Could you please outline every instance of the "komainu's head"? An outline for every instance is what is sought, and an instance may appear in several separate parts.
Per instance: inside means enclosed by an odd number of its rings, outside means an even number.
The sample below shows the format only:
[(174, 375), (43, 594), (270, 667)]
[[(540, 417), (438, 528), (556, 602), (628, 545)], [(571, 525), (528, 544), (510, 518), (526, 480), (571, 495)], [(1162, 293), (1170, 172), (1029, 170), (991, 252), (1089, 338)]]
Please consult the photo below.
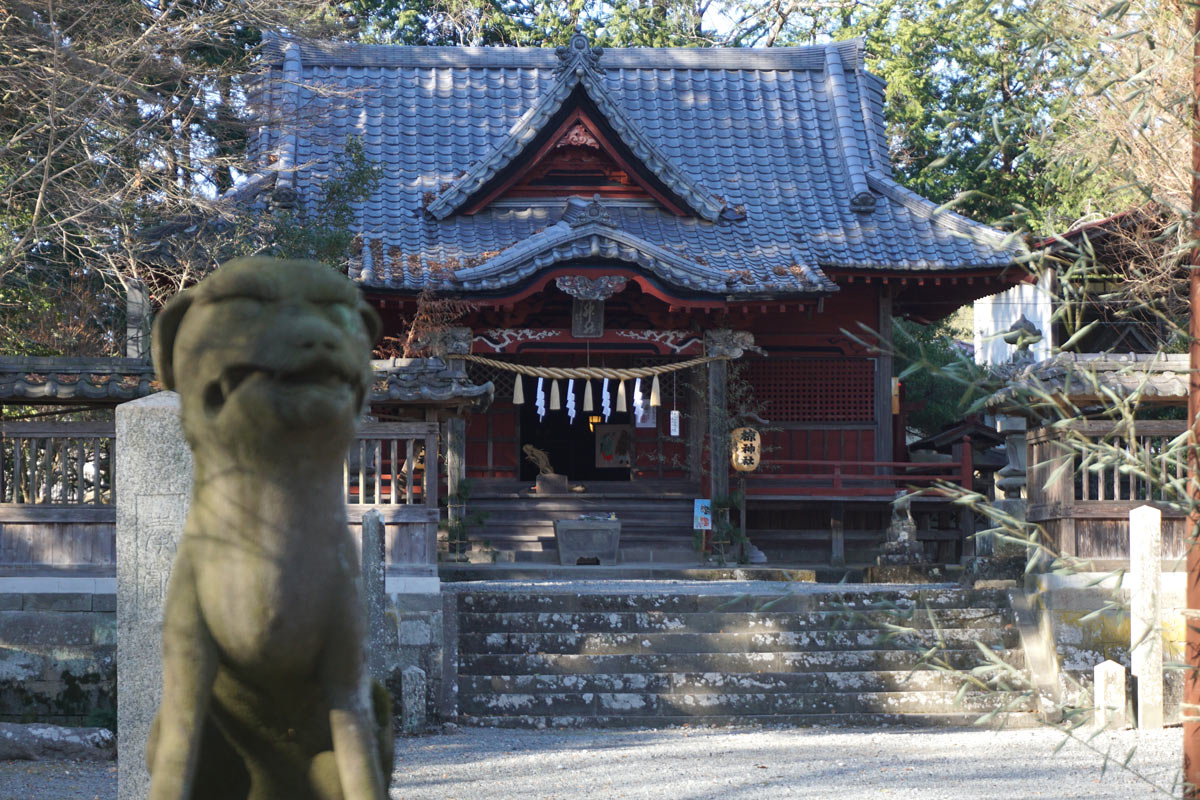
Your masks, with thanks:
[(370, 386), (370, 351), (381, 330), (380, 320), (347, 278), (316, 262), (280, 260), (260, 257), (231, 260), (197, 285), (175, 296), (156, 317), (152, 341), (154, 362), (161, 382), (181, 395), (184, 431), (194, 451), (212, 446), (253, 458), (267, 448), (286, 453), (291, 443), (303, 449), (325, 445), (341, 454), (350, 440)]

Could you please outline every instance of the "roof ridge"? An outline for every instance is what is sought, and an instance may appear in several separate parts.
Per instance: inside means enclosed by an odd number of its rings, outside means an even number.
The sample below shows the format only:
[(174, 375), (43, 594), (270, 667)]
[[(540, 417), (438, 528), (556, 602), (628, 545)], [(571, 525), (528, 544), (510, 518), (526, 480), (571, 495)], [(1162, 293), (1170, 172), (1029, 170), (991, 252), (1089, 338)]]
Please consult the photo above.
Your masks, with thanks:
[[(553, 68), (560, 63), (554, 47), (469, 47), (373, 44), (271, 35), (265, 38), (262, 52), (267, 64), (282, 65), (287, 43), (297, 44), (305, 63), (324, 66), (420, 67), (465, 67)], [(825, 44), (781, 47), (604, 48), (603, 60), (605, 69), (805, 70), (824, 71), (827, 51), (836, 51), (847, 68), (858, 68), (863, 62), (862, 40), (857, 38)]]
[(839, 147), (848, 176), (852, 195), (850, 204), (853, 211), (868, 212), (874, 209), (876, 198), (870, 191), (866, 176), (864, 162), (855, 139), (853, 117), (849, 101), (841, 54), (833, 47), (826, 50), (826, 89), (834, 108), (834, 121)]
[(979, 222), (970, 219), (923, 197), (901, 185), (891, 177), (877, 170), (867, 170), (866, 177), (871, 188), (905, 207), (912, 212), (936, 225), (949, 228), (975, 242), (1010, 251), (1024, 251), (1024, 245), (1019, 236), (1001, 231)]

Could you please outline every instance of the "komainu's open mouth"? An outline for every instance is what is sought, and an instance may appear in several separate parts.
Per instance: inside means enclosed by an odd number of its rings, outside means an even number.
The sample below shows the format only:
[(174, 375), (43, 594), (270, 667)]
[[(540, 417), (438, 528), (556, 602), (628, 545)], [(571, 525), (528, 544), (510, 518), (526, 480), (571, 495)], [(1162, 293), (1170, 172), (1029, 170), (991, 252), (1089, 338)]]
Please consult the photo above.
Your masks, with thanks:
[(323, 387), (335, 390), (344, 387), (353, 391), (358, 402), (363, 400), (364, 392), (361, 377), (341, 364), (331, 360), (320, 359), (309, 362), (297, 369), (270, 369), (253, 365), (242, 364), (232, 365), (223, 370), (218, 380), (209, 383), (204, 392), (204, 405), (209, 415), (218, 414), (232, 394), (252, 376), (260, 376), (274, 384), (290, 387)]

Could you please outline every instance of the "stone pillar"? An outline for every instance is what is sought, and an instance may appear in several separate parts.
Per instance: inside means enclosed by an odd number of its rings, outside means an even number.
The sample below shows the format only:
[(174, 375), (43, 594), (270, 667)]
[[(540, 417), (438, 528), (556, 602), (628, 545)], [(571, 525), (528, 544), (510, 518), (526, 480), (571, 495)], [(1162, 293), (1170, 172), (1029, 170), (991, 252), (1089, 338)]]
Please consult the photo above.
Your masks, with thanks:
[(376, 509), (363, 514), (361, 529), (361, 575), (366, 627), (366, 661), (369, 674), (381, 683), (386, 683), (395, 667), (399, 649), (398, 634), (393, 615), (389, 614), (389, 602), (385, 586), (385, 527), (380, 514)]
[(116, 408), (116, 524), (118, 660), (118, 800), (145, 800), (150, 788), (144, 750), (151, 722), (161, 698), (161, 641), (162, 611), (169, 574), (188, 511), (193, 473), (192, 458), (179, 424), (179, 396), (173, 392), (162, 392), (120, 405)]
[(1161, 552), (1161, 511), (1145, 504), (1130, 511), (1131, 644), (1131, 665), (1137, 688), (1137, 720), (1139, 729), (1160, 729), (1163, 725), (1163, 660), (1160, 594)]
[(1106, 660), (1094, 668), (1093, 702), (1094, 708), (1093, 727), (1097, 730), (1120, 729), (1126, 726), (1126, 674), (1124, 666), (1111, 660)]
[(407, 734), (417, 734), (424, 730), (426, 723), (426, 697), (427, 693), (426, 682), (426, 673), (417, 666), (409, 666), (401, 672), (401, 730)]
[(841, 502), (833, 502), (831, 509), (830, 523), (831, 531), (831, 552), (830, 565), (836, 567), (845, 567), (844, 515), (845, 504)]
[(132, 280), (126, 290), (126, 358), (150, 359), (150, 312), (149, 295), (145, 286), (141, 281)]

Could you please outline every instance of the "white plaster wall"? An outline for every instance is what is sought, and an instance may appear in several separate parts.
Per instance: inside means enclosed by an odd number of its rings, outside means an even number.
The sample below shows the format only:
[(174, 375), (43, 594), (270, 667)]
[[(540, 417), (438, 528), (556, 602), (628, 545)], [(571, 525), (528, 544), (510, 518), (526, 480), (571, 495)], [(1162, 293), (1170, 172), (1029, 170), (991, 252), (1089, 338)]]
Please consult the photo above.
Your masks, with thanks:
[(976, 363), (994, 365), (1009, 363), (1014, 348), (1003, 341), (1002, 336), (1023, 314), (1043, 333), (1043, 339), (1031, 347), (1036, 361), (1049, 357), (1051, 349), (1050, 332), (1052, 308), (1050, 294), (1039, 285), (1022, 283), (1004, 292), (977, 300), (974, 304), (974, 342)]

